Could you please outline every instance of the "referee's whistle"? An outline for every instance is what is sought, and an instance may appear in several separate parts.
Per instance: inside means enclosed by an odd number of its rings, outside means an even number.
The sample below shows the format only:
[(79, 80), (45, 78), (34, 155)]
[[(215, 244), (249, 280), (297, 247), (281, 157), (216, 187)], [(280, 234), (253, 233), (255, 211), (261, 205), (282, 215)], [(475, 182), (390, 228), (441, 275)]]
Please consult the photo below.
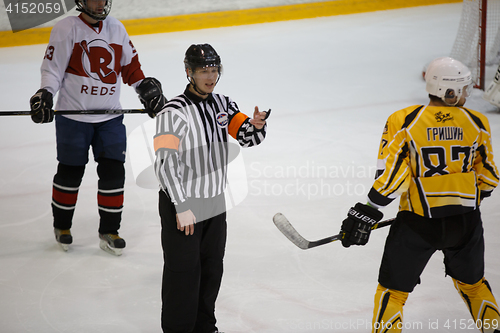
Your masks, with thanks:
[(267, 110), (269, 111), (265, 111), (266, 115), (263, 120), (267, 120), (269, 117), (271, 113), (271, 109)]

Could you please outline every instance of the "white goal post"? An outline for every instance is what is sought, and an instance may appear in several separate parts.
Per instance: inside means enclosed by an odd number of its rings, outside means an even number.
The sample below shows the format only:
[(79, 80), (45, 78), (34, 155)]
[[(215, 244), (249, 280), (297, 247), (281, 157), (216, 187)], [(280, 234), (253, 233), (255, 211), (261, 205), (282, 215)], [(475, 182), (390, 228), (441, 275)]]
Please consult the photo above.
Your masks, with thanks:
[(471, 71), (476, 88), (485, 90), (485, 80), (491, 80), (500, 62), (500, 36), (499, 32), (500, 24), (500, 0), (463, 0), (462, 12), (459, 26), (456, 38), (449, 57), (457, 59), (469, 67)]

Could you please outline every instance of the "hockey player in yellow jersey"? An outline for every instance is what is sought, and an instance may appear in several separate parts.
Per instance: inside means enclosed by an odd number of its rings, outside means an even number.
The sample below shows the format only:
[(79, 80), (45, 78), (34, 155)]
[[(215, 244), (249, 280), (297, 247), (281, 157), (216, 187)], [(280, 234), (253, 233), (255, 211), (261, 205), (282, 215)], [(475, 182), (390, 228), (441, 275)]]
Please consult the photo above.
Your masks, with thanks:
[(372, 332), (401, 332), (403, 327), (403, 307), (409, 294), (420, 281), (420, 275), (433, 253), (439, 250), (444, 254), (445, 273), (451, 277), (458, 292), (462, 298), (481, 332), (500, 332), (499, 308), (484, 274), (484, 249), (483, 228), (479, 208), (481, 201), (490, 195), (499, 182), (499, 174), (494, 162), (489, 122), (483, 114), (463, 107), (472, 87), (471, 73), (468, 68), (458, 61), (445, 56), (432, 61), (426, 72), (426, 87), (430, 100), (429, 105), (416, 105), (398, 111), (389, 116), (383, 132), (379, 150), (376, 179), (368, 194), (368, 204), (358, 203), (350, 209), (341, 227), (342, 241), (343, 246), (366, 245), (372, 226), (383, 218), (380, 209), (400, 196), (399, 211), (387, 237), (379, 273), (372, 324)]

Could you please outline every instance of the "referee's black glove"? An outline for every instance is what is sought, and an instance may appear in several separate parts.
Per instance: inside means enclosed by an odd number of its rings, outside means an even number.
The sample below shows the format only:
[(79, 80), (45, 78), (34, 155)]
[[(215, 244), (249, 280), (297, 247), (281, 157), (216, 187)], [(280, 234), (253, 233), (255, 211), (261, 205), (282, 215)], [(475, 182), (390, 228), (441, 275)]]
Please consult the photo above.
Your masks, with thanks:
[(373, 207), (360, 203), (358, 203), (348, 211), (347, 218), (343, 221), (340, 233), (342, 236), (341, 242), (344, 247), (348, 247), (352, 245), (364, 245), (368, 242), (369, 236), (371, 232), (371, 228), (383, 218), (383, 213)]

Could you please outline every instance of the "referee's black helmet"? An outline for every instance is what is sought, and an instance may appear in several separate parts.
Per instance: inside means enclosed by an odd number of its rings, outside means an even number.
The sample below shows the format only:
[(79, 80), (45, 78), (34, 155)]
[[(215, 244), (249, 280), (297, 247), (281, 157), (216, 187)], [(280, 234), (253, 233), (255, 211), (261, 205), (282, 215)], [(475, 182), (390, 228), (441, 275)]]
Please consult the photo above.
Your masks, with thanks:
[(210, 44), (192, 44), (187, 50), (185, 56), (184, 63), (186, 69), (190, 69), (194, 71), (196, 68), (213, 67), (221, 67), (221, 61), (220, 57), (215, 50)]

